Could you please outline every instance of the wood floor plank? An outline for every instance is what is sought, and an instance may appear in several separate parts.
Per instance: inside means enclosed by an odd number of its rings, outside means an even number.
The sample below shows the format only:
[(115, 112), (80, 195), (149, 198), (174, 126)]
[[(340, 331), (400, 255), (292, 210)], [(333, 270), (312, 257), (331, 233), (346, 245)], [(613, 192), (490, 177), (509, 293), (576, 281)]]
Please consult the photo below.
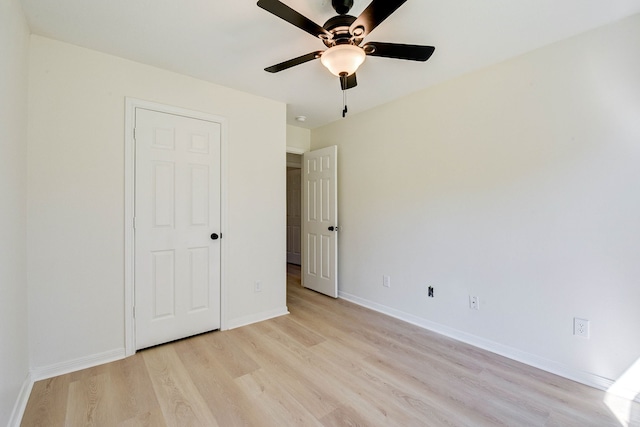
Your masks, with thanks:
[(225, 361), (219, 364), (217, 365), (225, 370), (232, 378), (236, 378), (260, 369), (260, 366), (238, 346), (234, 344), (232, 338), (229, 334), (215, 333), (209, 333), (194, 338), (194, 340), (199, 340), (203, 342), (206, 347), (205, 351), (210, 354), (214, 360)]
[(38, 382), (34, 385), (21, 426), (151, 426), (155, 427), (210, 426), (413, 426), (487, 426), (640, 427), (640, 404), (622, 399), (613, 399), (605, 393), (380, 314), (340, 299), (329, 298), (300, 286), (300, 269), (289, 265), (287, 277), (287, 304), (291, 314), (229, 331), (209, 333), (142, 351), (126, 359)]
[[(131, 357), (105, 365), (108, 369), (108, 373), (111, 379), (111, 383), (116, 393), (114, 405), (117, 409), (117, 418), (120, 423), (131, 419), (137, 419), (144, 420), (147, 413), (151, 420), (159, 407), (159, 404), (150, 378), (146, 370), (146, 366), (141, 352)], [(142, 418), (137, 417), (142, 414)]]
[[(544, 421), (548, 416), (548, 411), (535, 407), (523, 408), (518, 401), (511, 400), (512, 396), (494, 387), (491, 383), (482, 381), (478, 374), (461, 369), (456, 365), (436, 364), (431, 363), (417, 364), (416, 361), (421, 359), (409, 353), (403, 352), (382, 350), (378, 357), (368, 361), (380, 369), (400, 375), (404, 375), (403, 383), (407, 384), (411, 383), (411, 377), (419, 382), (412, 385), (422, 388), (422, 394), (437, 395), (443, 398), (440, 402), (442, 407), (461, 412), (494, 425), (543, 425)], [(509, 405), (503, 405), (504, 400), (512, 401)]]
[(219, 426), (204, 401), (179, 358), (175, 352), (175, 346), (160, 346), (143, 351), (143, 358), (164, 417), (168, 425), (175, 426)]
[(313, 330), (298, 323), (289, 321), (291, 320), (283, 317), (273, 319), (271, 323), (277, 326), (280, 331), (295, 340), (302, 345), (306, 347), (310, 347), (320, 343), (326, 341), (326, 338), (320, 335)]
[(369, 420), (363, 417), (361, 413), (349, 406), (342, 405), (333, 411), (320, 419), (323, 426), (328, 427), (365, 427), (371, 425)]
[[(317, 346), (307, 348), (285, 334), (280, 333), (276, 322), (268, 322), (255, 327), (272, 331), (261, 334), (268, 336), (269, 340), (264, 342), (263, 345), (273, 345), (281, 350), (283, 356), (288, 354), (294, 356), (294, 361), (290, 363), (291, 369), (302, 369), (297, 372), (298, 376), (312, 375), (309, 382), (322, 378), (325, 385), (324, 391), (326, 395), (335, 395), (341, 403), (348, 402), (357, 407), (361, 408), (369, 420), (370, 425), (410, 425), (413, 420), (413, 414), (408, 413), (392, 398), (379, 401), (370, 388), (371, 383), (362, 380), (350, 362), (341, 355), (335, 360), (323, 358), (317, 354)], [(351, 385), (347, 388), (343, 387), (344, 382)]]
[[(238, 366), (248, 366), (247, 362), (237, 363), (230, 359), (242, 353), (240, 348), (223, 352), (226, 356), (221, 358), (221, 354), (210, 349), (217, 348), (222, 344), (211, 345), (211, 341), (218, 341), (223, 334), (211, 333), (175, 343), (176, 351), (194, 383), (219, 425), (227, 427), (259, 425), (260, 419), (259, 415), (251, 405), (247, 397), (234, 381)], [(256, 369), (241, 369), (247, 373), (259, 369), (259, 365)], [(225, 346), (233, 345), (232, 341), (225, 339)], [(257, 365), (252, 358), (250, 365)]]
[(28, 401), (22, 421), (22, 426), (42, 427), (57, 426), (62, 426), (66, 417), (66, 412), (68, 395), (69, 375), (64, 375), (36, 382), (33, 387)]
[(167, 424), (165, 423), (164, 416), (160, 408), (157, 407), (147, 412), (143, 412), (138, 414), (134, 417), (127, 419), (119, 423), (116, 427), (167, 427)]
[(290, 395), (273, 376), (261, 369), (234, 380), (250, 397), (253, 407), (258, 408), (262, 415), (261, 425), (274, 427), (283, 426), (321, 426), (320, 422), (301, 404)]
[[(253, 341), (259, 347), (263, 349), (271, 349), (282, 363), (295, 373), (296, 378), (302, 379), (310, 386), (314, 386), (325, 401), (331, 401), (337, 407), (347, 404), (360, 409), (361, 417), (366, 419), (369, 425), (407, 425), (406, 421), (412, 418), (411, 414), (406, 414), (392, 403), (388, 404), (372, 396), (367, 384), (363, 384), (348, 370), (338, 364), (332, 365), (318, 357), (314, 355), (314, 348), (306, 348), (283, 334), (277, 333), (276, 327), (269, 322), (264, 322), (244, 331), (248, 335), (253, 335), (246, 341)], [(311, 400), (305, 400), (307, 405), (313, 404)]]
[(263, 329), (264, 325), (256, 325), (251, 327), (243, 328), (236, 336), (240, 345), (245, 346), (247, 350), (252, 352), (262, 366), (274, 376), (280, 379), (281, 383), (294, 399), (300, 402), (304, 402), (310, 412), (319, 418), (336, 409), (340, 404), (340, 400), (335, 397), (331, 390), (335, 387), (335, 383), (328, 383), (327, 378), (317, 379), (312, 370), (307, 370), (294, 355), (276, 346), (274, 342), (268, 338)]
[(117, 393), (112, 386), (110, 375), (103, 373), (102, 374), (94, 375), (72, 382), (69, 386), (66, 414), (65, 425), (70, 426), (96, 426), (116, 425), (118, 422), (116, 417), (117, 413), (114, 403)]

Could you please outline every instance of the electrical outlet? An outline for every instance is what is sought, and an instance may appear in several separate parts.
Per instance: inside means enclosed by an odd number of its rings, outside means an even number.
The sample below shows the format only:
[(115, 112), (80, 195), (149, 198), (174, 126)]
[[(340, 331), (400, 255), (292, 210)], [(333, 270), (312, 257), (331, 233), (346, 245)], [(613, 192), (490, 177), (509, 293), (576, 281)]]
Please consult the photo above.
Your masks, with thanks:
[(479, 304), (479, 298), (476, 296), (469, 296), (469, 308), (474, 310), (478, 310), (480, 309)]
[(574, 335), (582, 337), (588, 339), (590, 336), (590, 321), (586, 319), (574, 318)]
[(256, 281), (254, 285), (254, 292), (257, 293), (262, 291), (262, 285), (261, 281)]
[(384, 275), (383, 276), (383, 286), (389, 288), (390, 288), (391, 285), (390, 280), (390, 276)]
[(434, 297), (434, 288), (431, 286), (429, 286), (428, 289), (428, 297)]

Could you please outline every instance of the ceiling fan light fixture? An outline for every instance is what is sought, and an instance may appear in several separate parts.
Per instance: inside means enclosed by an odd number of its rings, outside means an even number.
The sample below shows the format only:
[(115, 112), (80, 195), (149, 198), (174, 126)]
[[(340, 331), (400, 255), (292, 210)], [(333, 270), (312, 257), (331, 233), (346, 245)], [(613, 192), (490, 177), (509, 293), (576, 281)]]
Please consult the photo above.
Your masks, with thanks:
[(366, 57), (366, 55), (363, 49), (357, 46), (349, 44), (343, 44), (331, 47), (324, 52), (320, 58), (322, 64), (333, 74), (339, 77), (345, 73), (348, 75), (352, 75), (364, 61)]

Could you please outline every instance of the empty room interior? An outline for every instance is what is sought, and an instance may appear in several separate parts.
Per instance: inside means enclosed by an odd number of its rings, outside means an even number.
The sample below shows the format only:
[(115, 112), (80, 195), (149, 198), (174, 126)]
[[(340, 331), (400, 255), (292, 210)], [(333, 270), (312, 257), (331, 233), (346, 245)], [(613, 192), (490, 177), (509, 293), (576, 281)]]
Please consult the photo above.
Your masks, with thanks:
[(640, 426), (640, 3), (636, 0), (499, 1), (329, 0), (146, 2), (138, 0), (2, 0), (0, 8), (0, 426), (356, 425), (413, 426)]

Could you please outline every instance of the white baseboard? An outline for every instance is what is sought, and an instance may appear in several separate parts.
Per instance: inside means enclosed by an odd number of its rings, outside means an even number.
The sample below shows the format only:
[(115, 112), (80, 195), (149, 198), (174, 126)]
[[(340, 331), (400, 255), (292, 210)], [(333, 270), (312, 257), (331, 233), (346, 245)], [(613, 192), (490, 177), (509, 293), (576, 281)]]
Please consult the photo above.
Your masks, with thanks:
[(243, 317), (235, 319), (229, 320), (227, 324), (227, 328), (228, 330), (240, 327), (259, 322), (284, 315), (290, 314), (286, 306), (279, 309), (258, 313)]
[[(528, 365), (554, 374), (601, 390), (606, 391), (614, 384), (614, 380), (606, 378), (587, 372), (574, 369), (562, 364), (507, 346), (422, 318), (345, 292), (339, 291), (339, 297), (345, 300), (420, 327), (491, 352)], [(640, 394), (634, 399), (640, 403)]]
[(16, 400), (11, 416), (8, 423), (8, 427), (19, 427), (21, 423), (28, 401), (34, 382), (30, 373), (29, 373), (24, 381), (17, 399)]
[(34, 382), (37, 381), (50, 378), (107, 363), (125, 358), (125, 348), (119, 348), (105, 352), (87, 356), (72, 360), (43, 367), (33, 368), (31, 371), (31, 377)]

